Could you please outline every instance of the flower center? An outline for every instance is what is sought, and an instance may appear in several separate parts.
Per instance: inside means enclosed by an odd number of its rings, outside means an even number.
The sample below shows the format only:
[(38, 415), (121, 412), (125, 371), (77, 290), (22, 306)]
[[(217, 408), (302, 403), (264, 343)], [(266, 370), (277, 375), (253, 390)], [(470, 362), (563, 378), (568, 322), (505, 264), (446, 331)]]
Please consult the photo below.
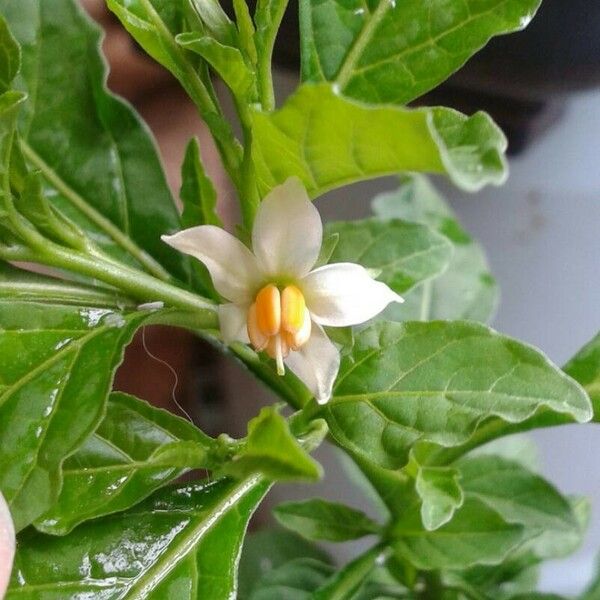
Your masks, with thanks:
[(281, 292), (275, 284), (268, 284), (259, 291), (254, 302), (249, 309), (247, 320), (247, 329), (250, 340), (254, 348), (258, 351), (266, 351), (270, 357), (276, 360), (279, 375), (284, 374), (283, 359), (292, 351), (297, 350), (308, 341), (311, 331), (311, 321), (302, 292), (294, 285), (286, 285)]

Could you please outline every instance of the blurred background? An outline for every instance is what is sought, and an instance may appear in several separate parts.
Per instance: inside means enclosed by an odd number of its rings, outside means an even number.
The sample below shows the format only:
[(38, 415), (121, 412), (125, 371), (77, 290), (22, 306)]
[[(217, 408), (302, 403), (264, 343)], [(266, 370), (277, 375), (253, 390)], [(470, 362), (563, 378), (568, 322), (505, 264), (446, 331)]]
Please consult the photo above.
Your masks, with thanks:
[[(547, 0), (527, 31), (495, 40), (449, 81), (420, 100), (424, 104), (444, 104), (469, 113), (482, 109), (488, 111), (505, 131), (510, 141), (511, 175), (507, 185), (467, 197), (443, 181), (436, 181), (469, 231), (483, 244), (502, 292), (494, 328), (538, 346), (560, 366), (600, 330), (600, 86), (600, 3), (583, 0)], [(131, 346), (117, 378), (117, 387), (179, 413), (172, 399), (174, 376), (150, 354), (169, 362), (179, 377), (174, 396), (208, 433), (243, 434), (246, 421), (257, 413), (259, 406), (270, 402), (268, 393), (238, 367), (186, 332), (149, 327), (145, 333), (146, 353), (140, 336)], [(207, 131), (177, 83), (164, 71), (151, 62), (104, 9), (104, 0), (81, 0), (85, 7), (107, 32), (103, 48), (111, 69), (109, 87), (134, 104), (156, 136), (170, 184), (176, 197), (180, 183), (179, 170), (187, 140), (193, 135), (199, 137), (207, 169), (219, 189), (219, 210), (226, 223), (233, 224), (236, 218), (234, 199)], [(583, 548), (573, 557), (546, 567), (542, 575), (542, 589), (566, 594), (578, 592), (589, 578), (600, 546), (600, 430), (590, 425), (554, 429), (535, 433), (543, 473), (564, 492), (588, 496), (594, 502), (591, 527)], [(316, 486), (277, 486), (268, 498), (271, 506), (285, 499), (321, 495), (359, 505), (365, 501), (339, 466), (339, 459), (330, 448), (320, 448), (318, 457), (325, 465), (326, 479)], [(372, 196), (395, 187), (395, 180), (381, 180), (336, 191), (318, 201), (325, 219), (356, 218), (368, 215)], [(277, 96), (280, 103), (296, 86), (299, 62), (296, 12), (292, 4), (277, 44)], [(340, 559), (354, 555), (355, 546), (335, 546)], [(258, 528), (269, 519), (266, 505), (254, 525)], [(332, 195), (344, 201), (330, 202)]]

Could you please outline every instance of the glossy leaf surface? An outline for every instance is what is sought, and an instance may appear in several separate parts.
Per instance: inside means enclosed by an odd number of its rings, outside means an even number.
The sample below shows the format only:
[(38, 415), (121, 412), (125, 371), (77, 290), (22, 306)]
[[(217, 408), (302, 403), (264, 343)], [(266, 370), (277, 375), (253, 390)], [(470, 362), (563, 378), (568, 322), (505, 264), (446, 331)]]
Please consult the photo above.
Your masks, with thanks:
[(256, 111), (252, 113), (253, 131), (253, 154), (259, 186), (263, 194), (293, 175), (301, 179), (312, 196), (317, 196), (328, 190), (357, 181), (407, 171), (446, 174), (456, 185), (473, 192), (488, 184), (503, 184), (507, 174), (505, 161), (506, 139), (490, 118), (482, 112), (468, 117), (450, 109), (440, 108), (410, 110), (391, 106), (371, 106), (342, 98), (327, 84), (306, 84), (299, 87), (280, 109), (271, 113)]
[(207, 455), (212, 447), (212, 440), (187, 421), (126, 394), (113, 393), (110, 397), (104, 418), (92, 435), (73, 456), (69, 457), (62, 466), (63, 486), (57, 503), (35, 525), (42, 532), (63, 535), (85, 520), (128, 509), (149, 495), (158, 488), (190, 469), (210, 466)]
[(362, 512), (342, 504), (316, 498), (299, 502), (290, 502), (277, 506), (274, 512), (275, 517), (282, 525), (311, 540), (347, 541), (375, 533), (379, 530), (379, 526)]
[(451, 260), (453, 248), (449, 241), (443, 236), (425, 226), (398, 220), (367, 219), (360, 221), (328, 223), (325, 230), (328, 235), (338, 235), (339, 239), (330, 257), (329, 262), (350, 262), (360, 264), (379, 273), (377, 279), (384, 282), (396, 292), (402, 294), (422, 282), (443, 272)]
[(543, 355), (532, 348), (477, 324), (464, 322), (443, 322), (394, 324), (387, 322), (379, 322), (357, 333), (353, 347), (343, 358), (332, 398), (323, 411), (333, 437), (344, 447), (387, 468), (397, 468), (406, 464), (408, 449), (418, 441), (429, 441), (444, 446), (452, 446), (465, 442), (482, 421), (495, 417), (513, 423), (524, 421), (542, 407), (558, 413), (565, 413), (582, 422), (591, 419), (591, 406), (586, 394), (578, 384), (566, 376)]
[(120, 362), (123, 348), (148, 314), (137, 312), (124, 314), (107, 309), (7, 300), (0, 300), (0, 353), (4, 358), (0, 363), (0, 464), (5, 465), (0, 473), (0, 487), (10, 506), (19, 530), (48, 509), (58, 494), (60, 483), (60, 466), (64, 457), (72, 453), (88, 437), (102, 417), (115, 368)]
[(33, 0), (1, 0), (0, 9), (22, 47), (23, 62), (18, 86), (30, 95), (23, 111), (20, 127), (25, 158), (45, 179), (51, 200), (81, 226), (107, 252), (115, 257), (146, 269), (164, 278), (166, 269), (184, 281), (189, 277), (187, 260), (160, 241), (160, 234), (180, 229), (180, 222), (160, 164), (155, 146), (146, 128), (129, 106), (105, 90), (106, 68), (99, 54), (100, 31), (72, 0), (56, 0), (50, 4)]
[(332, 81), (342, 94), (365, 102), (404, 104), (435, 87), (461, 66), (495, 35), (520, 30), (528, 24), (542, 0), (434, 0), (425, 3), (421, 0), (405, 0), (398, 2), (387, 0), (301, 0), (302, 48), (302, 76), (305, 81)]
[(81, 525), (68, 536), (58, 538), (29, 531), (21, 540), (7, 598), (50, 600), (88, 596), (105, 600), (159, 598), (226, 600), (235, 596), (237, 563), (248, 520), (266, 491), (266, 485), (255, 477), (239, 483), (223, 480), (205, 484), (191, 484), (163, 490), (129, 511)]
[(378, 195), (373, 202), (373, 210), (377, 216), (385, 219), (394, 218), (425, 224), (443, 234), (452, 243), (453, 251), (449, 266), (443, 274), (406, 294), (404, 304), (390, 307), (386, 313), (389, 318), (401, 321), (407, 320), (466, 319), (487, 322), (495, 311), (498, 293), (497, 285), (490, 271), (482, 248), (462, 227), (449, 207), (426, 178), (417, 176), (404, 179), (400, 188), (396, 191)]

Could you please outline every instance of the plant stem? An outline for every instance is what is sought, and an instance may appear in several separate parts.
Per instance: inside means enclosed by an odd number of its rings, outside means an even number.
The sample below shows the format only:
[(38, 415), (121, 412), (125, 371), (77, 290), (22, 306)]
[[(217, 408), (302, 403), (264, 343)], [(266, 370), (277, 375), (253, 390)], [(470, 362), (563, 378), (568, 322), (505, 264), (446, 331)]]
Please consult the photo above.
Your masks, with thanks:
[(351, 596), (374, 568), (379, 560), (387, 551), (384, 544), (378, 544), (349, 563), (314, 594), (314, 600), (345, 600)]
[(440, 600), (444, 590), (440, 575), (435, 572), (423, 572), (423, 578), (425, 585), (425, 589), (420, 593), (420, 597), (424, 600)]

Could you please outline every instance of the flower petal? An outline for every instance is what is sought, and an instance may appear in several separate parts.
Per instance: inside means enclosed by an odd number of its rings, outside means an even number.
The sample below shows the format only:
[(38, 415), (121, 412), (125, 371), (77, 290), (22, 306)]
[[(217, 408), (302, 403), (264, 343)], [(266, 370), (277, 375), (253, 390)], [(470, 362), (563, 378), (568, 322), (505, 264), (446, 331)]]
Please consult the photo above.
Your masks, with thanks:
[(231, 303), (218, 305), (218, 310), (221, 334), (225, 344), (230, 344), (236, 341), (244, 343), (250, 343), (247, 331), (247, 320), (248, 306), (239, 305)]
[(171, 236), (163, 235), (160, 239), (179, 251), (190, 255), (203, 262), (209, 271), (216, 289), (222, 296), (231, 301), (239, 303), (249, 302), (254, 291), (260, 280), (260, 275), (255, 257), (246, 246), (235, 237), (219, 227), (208, 225), (204, 225), (183, 230)]
[(0, 492), (0, 598), (4, 598), (4, 593), (7, 588), (12, 567), (16, 544), (14, 526), (10, 512), (5, 500)]
[(333, 385), (339, 371), (340, 359), (339, 352), (320, 326), (315, 324), (312, 329), (312, 333), (309, 340), (297, 351), (290, 352), (284, 362), (290, 369), (311, 391), (319, 404), (324, 404), (330, 399)]
[(286, 275), (300, 278), (307, 274), (316, 262), (321, 248), (323, 228), (319, 213), (310, 200), (304, 187), (298, 178), (293, 177), (271, 191), (262, 202), (257, 213), (252, 234), (253, 250), (266, 275)]
[(307, 306), (314, 321), (322, 325), (338, 327), (354, 325), (365, 322), (377, 315), (391, 302), (403, 302), (403, 299), (385, 284), (372, 279), (367, 270), (358, 264), (348, 263), (337, 263), (318, 268), (307, 275), (301, 282), (302, 290), (305, 296)]

